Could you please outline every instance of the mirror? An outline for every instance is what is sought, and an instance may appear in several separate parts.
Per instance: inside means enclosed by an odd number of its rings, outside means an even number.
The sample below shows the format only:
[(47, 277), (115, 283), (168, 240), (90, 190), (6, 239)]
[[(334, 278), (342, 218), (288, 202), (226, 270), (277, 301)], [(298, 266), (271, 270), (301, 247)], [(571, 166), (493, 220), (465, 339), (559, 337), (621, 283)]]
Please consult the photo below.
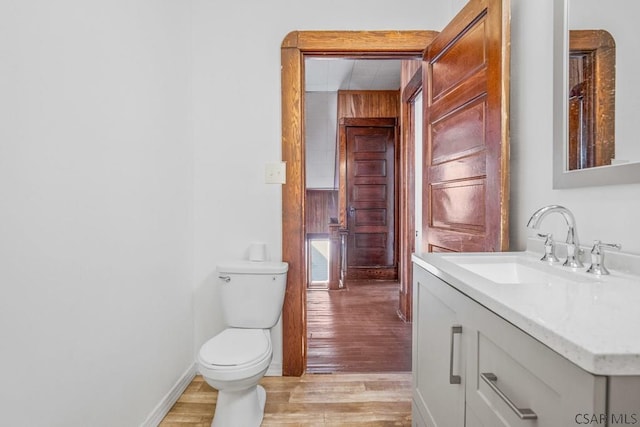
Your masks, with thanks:
[[(640, 139), (635, 133), (635, 116), (640, 110), (640, 88), (635, 79), (635, 71), (640, 64), (636, 53), (640, 47), (640, 39), (635, 18), (640, 10), (640, 3), (636, 0), (616, 0), (608, 3), (597, 0), (565, 0), (554, 3), (554, 56), (557, 60), (554, 69), (554, 188), (563, 188), (631, 183), (640, 182)], [(595, 103), (586, 103), (580, 88), (591, 87), (591, 93)], [(591, 83), (584, 81), (582, 72), (592, 66)], [(573, 60), (569, 60), (571, 51), (578, 54)], [(591, 52), (591, 56), (587, 59), (584, 52)]]

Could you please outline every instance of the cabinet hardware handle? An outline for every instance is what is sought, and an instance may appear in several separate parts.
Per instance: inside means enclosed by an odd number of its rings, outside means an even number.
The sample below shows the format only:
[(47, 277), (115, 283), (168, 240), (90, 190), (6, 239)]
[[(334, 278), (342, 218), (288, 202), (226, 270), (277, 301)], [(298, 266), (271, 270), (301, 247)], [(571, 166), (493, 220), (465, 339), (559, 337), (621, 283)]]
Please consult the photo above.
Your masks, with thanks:
[(487, 384), (516, 414), (520, 419), (533, 420), (538, 418), (536, 413), (532, 410), (528, 408), (519, 408), (497, 387), (496, 383), (498, 379), (496, 375), (492, 373), (482, 373), (481, 377)]
[(453, 375), (454, 351), (454, 335), (462, 333), (462, 326), (458, 325), (453, 325), (451, 328), (450, 352), (449, 378), (449, 384), (461, 384), (461, 375)]
[(231, 277), (229, 276), (227, 276), (219, 275), (219, 279), (220, 279), (225, 282), (227, 283), (231, 281)]

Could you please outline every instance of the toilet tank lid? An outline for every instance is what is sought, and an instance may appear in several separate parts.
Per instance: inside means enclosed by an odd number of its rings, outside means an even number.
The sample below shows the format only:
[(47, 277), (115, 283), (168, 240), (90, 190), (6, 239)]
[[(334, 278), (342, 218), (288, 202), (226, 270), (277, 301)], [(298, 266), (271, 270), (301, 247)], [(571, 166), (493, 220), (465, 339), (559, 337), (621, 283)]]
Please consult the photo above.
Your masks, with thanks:
[(237, 261), (234, 261), (222, 263), (217, 266), (218, 273), (247, 274), (282, 274), (287, 272), (288, 268), (288, 263), (284, 262), (262, 261), (256, 261), (241, 260)]

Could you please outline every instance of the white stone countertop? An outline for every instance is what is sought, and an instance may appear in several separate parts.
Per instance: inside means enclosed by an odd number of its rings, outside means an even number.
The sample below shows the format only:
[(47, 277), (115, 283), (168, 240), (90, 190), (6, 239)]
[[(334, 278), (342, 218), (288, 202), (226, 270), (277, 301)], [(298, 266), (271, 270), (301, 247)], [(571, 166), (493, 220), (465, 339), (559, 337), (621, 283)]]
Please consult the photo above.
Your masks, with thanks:
[[(611, 255), (610, 275), (598, 276), (584, 272), (590, 263), (585, 261), (585, 268), (575, 270), (559, 265), (548, 265), (539, 260), (543, 250), (534, 251), (466, 254), (462, 253), (429, 253), (413, 255), (413, 262), (448, 283), (453, 287), (517, 327), (588, 372), (598, 375), (640, 375), (640, 277), (637, 273), (639, 255)], [(496, 283), (472, 272), (458, 264), (498, 255), (513, 258), (549, 274), (544, 283)], [(627, 269), (628, 262), (635, 264)]]

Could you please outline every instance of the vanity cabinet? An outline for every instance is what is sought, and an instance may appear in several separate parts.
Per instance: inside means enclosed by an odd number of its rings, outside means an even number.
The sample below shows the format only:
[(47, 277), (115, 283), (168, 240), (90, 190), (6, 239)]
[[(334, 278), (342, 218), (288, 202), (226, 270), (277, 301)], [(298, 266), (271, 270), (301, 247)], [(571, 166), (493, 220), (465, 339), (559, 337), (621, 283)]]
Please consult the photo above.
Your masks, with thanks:
[(464, 425), (465, 404), (466, 366), (463, 355), (467, 353), (464, 347), (462, 319), (460, 314), (463, 309), (461, 298), (452, 298), (448, 289), (444, 286), (428, 286), (429, 273), (419, 268), (414, 268), (412, 346), (413, 404), (412, 408), (414, 425), (425, 426), (451, 427)]
[(465, 426), (522, 426), (551, 427), (575, 425), (580, 414), (602, 414), (606, 412), (607, 378), (588, 373), (432, 274), (415, 264), (414, 270), (413, 373), (413, 425), (434, 427)]

